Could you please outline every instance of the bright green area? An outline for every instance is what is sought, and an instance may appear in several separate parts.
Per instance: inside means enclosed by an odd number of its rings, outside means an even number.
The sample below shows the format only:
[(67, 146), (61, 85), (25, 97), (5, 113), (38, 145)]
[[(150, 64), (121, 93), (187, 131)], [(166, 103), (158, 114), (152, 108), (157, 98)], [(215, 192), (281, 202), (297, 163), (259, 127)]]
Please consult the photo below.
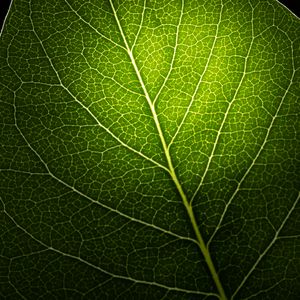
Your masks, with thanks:
[(169, 0), (43, 1), (14, 0), (0, 38), (0, 299), (11, 299), (258, 299), (298, 299), (300, 292), (300, 206), (300, 121), (299, 117), (300, 73), (300, 20), (274, 0), (228, 1)]

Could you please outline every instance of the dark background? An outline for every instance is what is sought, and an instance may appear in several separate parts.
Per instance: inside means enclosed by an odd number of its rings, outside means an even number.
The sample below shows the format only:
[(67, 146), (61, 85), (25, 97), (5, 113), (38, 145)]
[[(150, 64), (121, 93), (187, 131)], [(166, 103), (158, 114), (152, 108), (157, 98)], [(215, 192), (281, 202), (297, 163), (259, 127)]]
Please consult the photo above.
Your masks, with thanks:
[[(299, 17), (300, 17), (300, 1), (298, 0), (279, 0), (279, 2), (280, 2), (290, 9), (291, 11)], [(3, 25), (4, 20), (10, 4), (11, 0), (0, 0), (0, 28), (2, 28), (2, 23)], [(237, 0), (235, 1), (240, 1), (238, 0)], [(298, 1), (298, 6), (297, 4)]]
[(293, 13), (299, 17), (300, 17), (300, 1), (298, 0), (279, 0), (279, 2), (280, 2), (290, 9)]
[(0, 4), (0, 29), (2, 29), (3, 22), (9, 7), (11, 0), (0, 0), (1, 1)]

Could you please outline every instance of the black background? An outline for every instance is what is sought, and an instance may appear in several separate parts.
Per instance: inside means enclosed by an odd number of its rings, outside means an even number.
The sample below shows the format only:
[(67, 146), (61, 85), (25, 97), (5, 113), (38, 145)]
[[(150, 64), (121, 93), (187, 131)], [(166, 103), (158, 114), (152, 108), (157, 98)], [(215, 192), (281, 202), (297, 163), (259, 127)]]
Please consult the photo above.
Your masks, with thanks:
[(290, 9), (293, 13), (299, 17), (300, 17), (300, 1), (298, 0), (279, 0), (279, 2), (280, 2)]
[(3, 23), (7, 12), (10, 4), (11, 0), (0, 0), (0, 28), (2, 28)]
[[(279, 1), (291, 10), (291, 11), (299, 17), (300, 17), (300, 1), (298, 0), (281, 0)], [(3, 25), (4, 20), (10, 4), (11, 0), (0, 0), (0, 28), (2, 28), (2, 23)], [(240, 0), (235, 0), (238, 1)], [(297, 4), (298, 1), (298, 6)]]

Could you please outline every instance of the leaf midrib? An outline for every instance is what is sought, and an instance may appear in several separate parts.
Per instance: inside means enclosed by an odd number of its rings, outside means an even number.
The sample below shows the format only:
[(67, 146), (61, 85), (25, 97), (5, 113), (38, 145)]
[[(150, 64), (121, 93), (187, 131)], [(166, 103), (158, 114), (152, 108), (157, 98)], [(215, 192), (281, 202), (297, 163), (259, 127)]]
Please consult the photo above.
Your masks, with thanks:
[[(116, 21), (127, 51), (129, 57), (139, 81), (152, 114), (155, 124), (164, 152), (168, 165), (168, 171), (175, 185), (188, 214), (190, 222), (194, 230), (198, 243), (199, 248), (204, 258), (210, 272), (212, 278), (218, 291), (220, 300), (226, 300), (227, 298), (225, 294), (223, 286), (220, 280), (211, 257), (209, 250), (205, 244), (193, 211), (193, 208), (186, 195), (177, 176), (172, 160), (170, 153), (169, 148), (166, 142), (156, 111), (155, 106), (155, 102), (151, 100), (149, 94), (145, 85), (142, 77), (137, 65), (132, 51), (128, 43), (113, 3), (112, 0), (109, 0)], [(180, 22), (182, 17), (182, 12), (184, 5), (184, 0), (182, 0), (181, 12), (180, 17)], [(173, 52), (172, 63), (176, 54)], [(177, 29), (176, 42), (178, 38), (178, 26)], [(156, 95), (155, 99), (156, 101), (157, 97)]]

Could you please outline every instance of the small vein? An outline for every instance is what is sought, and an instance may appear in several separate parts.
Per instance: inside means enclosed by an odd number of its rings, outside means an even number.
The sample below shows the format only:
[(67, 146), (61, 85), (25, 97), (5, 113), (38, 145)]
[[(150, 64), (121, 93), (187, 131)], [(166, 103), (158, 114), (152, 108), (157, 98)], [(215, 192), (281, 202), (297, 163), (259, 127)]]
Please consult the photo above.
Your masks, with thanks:
[(135, 46), (137, 41), (140, 34), (140, 32), (142, 28), (144, 20), (144, 18), (146, 7), (147, 0), (144, 0), (143, 7), (143, 9), (140, 23), (138, 31), (135, 37), (135, 39), (132, 45), (131, 50), (132, 52)]
[(35, 175), (43, 176), (44, 175), (49, 176), (49, 174), (45, 172), (33, 172), (21, 170), (13, 169), (11, 168), (7, 169), (3, 168), (5, 169), (0, 169), (0, 172), (11, 172), (23, 174), (30, 175), (30, 176)]
[(281, 239), (296, 239), (300, 238), (300, 234), (296, 235), (292, 235), (284, 236), (280, 236), (279, 235), (278, 240)]
[(265, 294), (269, 292), (273, 289), (278, 286), (283, 282), (284, 282), (284, 279), (282, 279), (280, 280), (271, 286), (267, 288), (261, 290), (254, 294), (253, 294), (250, 296), (246, 298), (243, 298), (243, 300), (249, 300), (254, 298), (258, 299), (258, 296), (262, 294)]
[(94, 27), (88, 22), (81, 17), (75, 9), (71, 6), (67, 0), (64, 0), (67, 5), (68, 5), (72, 12), (74, 12), (77, 17), (86, 24), (92, 29), (99, 35), (116, 46), (123, 49), (123, 50), (127, 50), (121, 45), (120, 45), (109, 38), (102, 33)]
[(258, 258), (240, 284), (233, 294), (231, 299), (233, 299), (245, 283), (248, 279), (257, 266), (266, 254), (278, 239), (278, 236), (292, 213), (296, 207), (300, 198), (300, 192), (298, 192), (298, 195), (294, 203), (289, 211), (286, 216), (281, 225), (276, 232), (271, 242), (270, 243)]
[(175, 287), (171, 287), (160, 283), (136, 279), (129, 276), (118, 275), (108, 271), (100, 267), (93, 264), (82, 258), (59, 250), (53, 247), (48, 245), (42, 241), (37, 238), (16, 222), (13, 217), (9, 214), (7, 210), (4, 202), (0, 196), (0, 200), (3, 206), (3, 211), (15, 225), (18, 228), (27, 235), (35, 241), (44, 247), (48, 250), (59, 254), (65, 257), (68, 257), (76, 260), (86, 265), (104, 273), (114, 278), (128, 280), (138, 284), (142, 284), (151, 285), (166, 289), (172, 291), (182, 292), (192, 294), (204, 295), (209, 296), (218, 296), (214, 293), (205, 292), (199, 291), (189, 290)]
[(139, 151), (133, 148), (127, 144), (125, 143), (119, 138), (110, 130), (102, 124), (90, 110), (89, 108), (85, 106), (82, 102), (77, 99), (76, 97), (63, 83), (58, 72), (56, 70), (50, 57), (41, 40), (35, 30), (34, 27), (31, 16), (30, 14), (30, 19), (33, 30), (33, 31), (48, 59), (50, 64), (53, 69), (62, 88), (79, 104), (82, 108), (86, 110), (91, 117), (95, 120), (98, 125), (123, 146), (129, 150), (137, 154), (147, 160), (151, 162), (162, 169), (168, 172), (169, 172), (167, 168), (158, 162)]
[(178, 23), (176, 27), (176, 31), (175, 42), (173, 53), (169, 70), (166, 77), (165, 77), (164, 81), (161, 86), (155, 97), (153, 101), (153, 104), (154, 106), (161, 93), (165, 85), (169, 78), (172, 71), (176, 55), (177, 48), (178, 46), (179, 34), (179, 30), (182, 20), (183, 13), (184, 9), (184, 0), (182, 0), (181, 3), (181, 7), (179, 19)]
[(247, 68), (247, 64), (248, 60), (252, 47), (254, 39), (253, 34), (254, 34), (253, 15), (253, 8), (251, 4), (250, 4), (252, 8), (252, 16), (251, 23), (252, 33), (252, 37), (245, 59), (243, 73), (240, 80), (233, 97), (227, 108), (220, 126), (210, 155), (204, 172), (199, 184), (193, 195), (191, 199), (191, 203), (192, 203), (197, 194), (201, 187), (205, 179), (211, 163), (215, 153), (216, 148), (218, 144), (223, 128), (228, 116), (232, 106), (235, 101), (243, 82), (246, 74)]
[(88, 290), (84, 293), (83, 294), (84, 298), (85, 297), (89, 294), (93, 292), (95, 290), (101, 287), (106, 285), (111, 281), (113, 280), (112, 276), (111, 278), (109, 278), (106, 280), (97, 284), (93, 287)]
[(221, 23), (223, 10), (223, 1), (221, 1), (221, 7), (219, 15), (219, 19), (217, 24), (216, 27), (216, 31), (209, 55), (206, 64), (202, 73), (199, 79), (194, 92), (191, 98), (191, 100), (183, 117), (177, 129), (168, 146), (169, 149), (174, 142), (177, 136), (181, 129), (181, 128), (185, 121), (188, 115), (193, 104), (200, 87), (202, 82), (202, 80), (206, 73), (214, 50), (215, 48), (216, 42), (218, 38), (219, 32), (219, 28)]

